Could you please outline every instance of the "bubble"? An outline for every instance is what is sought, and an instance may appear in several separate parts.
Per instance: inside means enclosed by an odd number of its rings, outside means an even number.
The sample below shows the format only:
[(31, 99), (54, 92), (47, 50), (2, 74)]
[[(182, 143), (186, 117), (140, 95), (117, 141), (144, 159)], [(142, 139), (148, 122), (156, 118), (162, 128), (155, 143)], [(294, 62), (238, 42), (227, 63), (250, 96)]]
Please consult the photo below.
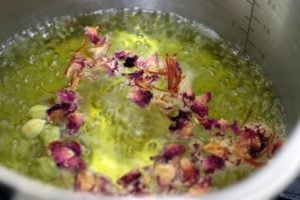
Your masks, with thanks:
[[(245, 118), (245, 112), (253, 101), (261, 103), (256, 107), (258, 115), (255, 119), (264, 120), (274, 118), (278, 121), (279, 105), (273, 106), (272, 86), (257, 75), (261, 73), (256, 66), (239, 57), (239, 49), (231, 48), (223, 41), (218, 41), (218, 34), (195, 21), (191, 22), (173, 13), (169, 15), (160, 12), (150, 11), (144, 11), (134, 8), (120, 12), (115, 9), (95, 12), (93, 16), (86, 14), (79, 17), (76, 23), (70, 23), (77, 20), (71, 17), (57, 18), (37, 25), (36, 29), (30, 30), (37, 35), (30, 35), (30, 31), (25, 31), (9, 43), (3, 44), (1, 48), (7, 48), (6, 44), (16, 44), (21, 45), (16, 50), (24, 55), (25, 61), (16, 60), (16, 54), (12, 53), (8, 56), (4, 56), (8, 59), (0, 62), (1, 67), (10, 67), (11, 73), (6, 73), (7, 77), (13, 77), (9, 74), (17, 75), (17, 79), (0, 77), (0, 110), (7, 107), (17, 107), (18, 112), (27, 112), (29, 105), (46, 102), (55, 95), (41, 90), (37, 84), (42, 80), (53, 91), (61, 87), (66, 87), (66, 83), (63, 83), (62, 73), (68, 61), (70, 53), (77, 48), (76, 44), (80, 29), (87, 24), (103, 26), (103, 30), (110, 35), (112, 40), (120, 33), (130, 35), (129, 39), (119, 40), (117, 46), (118, 50), (131, 48), (143, 55), (151, 51), (153, 47), (159, 50), (159, 56), (176, 50), (179, 56), (182, 67), (191, 73), (193, 77), (188, 83), (197, 83), (197, 95), (204, 91), (213, 91), (212, 110), (212, 116), (236, 119)], [(132, 110), (133, 116), (124, 115), (131, 107), (124, 103), (128, 99), (119, 100), (110, 94), (123, 91), (127, 86), (122, 87), (113, 83), (108, 86), (103, 86), (105, 79), (94, 84), (87, 81), (84, 87), (97, 85), (98, 99), (93, 96), (87, 96), (89, 104), (87, 110), (92, 109), (95, 113), (96, 117), (89, 118), (94, 125), (85, 124), (82, 129), (86, 134), (82, 137), (88, 144), (99, 145), (108, 140), (111, 145), (115, 144), (115, 150), (134, 155), (138, 148), (148, 151), (158, 149), (159, 144), (152, 132), (141, 129), (140, 125), (145, 123), (136, 110)], [(115, 129), (113, 136), (105, 136), (104, 130), (96, 140), (90, 141), (88, 133), (97, 131), (105, 126)], [(16, 130), (16, 126), (11, 124), (4, 126), (0, 120), (0, 129), (11, 126), (12, 132)], [(2, 87), (10, 90), (10, 93), (2, 95)], [(11, 99), (11, 94), (17, 92), (20, 97)], [(250, 84), (242, 79), (256, 79)], [(18, 117), (17, 121), (20, 125), (26, 123)], [(20, 106), (16, 106), (21, 98), (24, 102)], [(86, 90), (84, 94), (93, 91), (93, 87)], [(28, 42), (25, 37), (35, 37)], [(65, 50), (59, 46), (63, 42)], [(105, 118), (108, 122), (99, 122)], [(16, 40), (23, 40), (18, 44)], [(135, 125), (131, 125), (131, 121), (135, 122)], [(112, 48), (116, 48), (114, 42)], [(29, 72), (32, 76), (26, 76)], [(26, 100), (30, 95), (30, 101)], [(124, 97), (128, 93), (124, 92)], [(271, 108), (275, 112), (270, 112)], [(116, 128), (116, 124), (121, 125)], [(51, 48), (44, 51), (47, 47)], [(18, 116), (14, 113), (13, 117)]]
[(42, 86), (38, 85), (33, 88), (36, 90), (40, 90), (42, 88), (40, 87)]
[(157, 143), (155, 142), (150, 142), (148, 145), (148, 149), (151, 150), (153, 150), (157, 148)]
[(134, 149), (133, 148), (129, 146), (127, 149), (127, 153), (128, 155), (132, 155), (134, 153)]
[(55, 76), (58, 77), (62, 76), (61, 75), (61, 72), (57, 71), (56, 73), (55, 71)]
[(42, 32), (42, 34), (41, 34), (44, 39), (48, 39), (50, 36), (51, 35), (47, 32)]
[(142, 136), (143, 135), (143, 131), (139, 130), (136, 130), (135, 133), (136, 136)]
[(143, 39), (145, 36), (141, 33), (137, 33), (137, 35), (136, 33), (137, 39)]
[[(91, 103), (94, 108), (99, 109), (102, 107), (101, 101), (97, 99), (93, 99)], [(100, 116), (102, 112), (99, 112)]]
[(18, 140), (14, 140), (13, 139), (11, 148), (12, 152), (15, 152), (17, 149), (19, 145), (19, 141)]

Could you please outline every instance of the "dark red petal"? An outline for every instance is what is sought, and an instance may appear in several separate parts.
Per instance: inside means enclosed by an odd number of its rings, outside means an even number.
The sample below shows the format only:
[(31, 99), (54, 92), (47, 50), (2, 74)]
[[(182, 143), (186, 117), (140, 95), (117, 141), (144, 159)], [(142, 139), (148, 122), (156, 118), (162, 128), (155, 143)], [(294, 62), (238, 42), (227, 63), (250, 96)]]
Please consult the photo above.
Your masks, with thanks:
[(101, 39), (99, 35), (98, 34), (97, 27), (86, 27), (85, 29), (85, 33), (86, 35), (93, 44), (96, 45), (100, 42)]
[(133, 169), (135, 170), (130, 171), (119, 179), (118, 179), (117, 183), (124, 187), (125, 188), (132, 184), (133, 183), (139, 180), (142, 176), (141, 172), (137, 169)]
[(220, 129), (221, 131), (225, 131), (227, 129), (228, 125), (227, 121), (223, 119), (220, 119), (219, 121), (218, 119), (214, 125), (214, 127)]
[(208, 173), (212, 173), (216, 170), (218, 169), (222, 169), (225, 165), (224, 160), (220, 157), (214, 155), (210, 155), (206, 157), (203, 161), (203, 167), (205, 172)]
[(196, 101), (191, 105), (190, 109), (191, 107), (191, 110), (201, 118), (207, 116), (208, 116), (208, 107), (205, 105), (199, 102), (196, 102)]
[(132, 80), (139, 79), (141, 79), (143, 77), (144, 71), (142, 70), (138, 70), (140, 71), (136, 71), (132, 73), (130, 73), (128, 74), (128, 78)]
[(191, 105), (191, 104), (195, 99), (195, 95), (193, 91), (189, 89), (188, 90), (182, 93), (181, 96), (183, 102), (185, 106), (187, 106)]
[(178, 115), (174, 117), (170, 117), (171, 121), (173, 121), (173, 123), (174, 124), (170, 125), (169, 130), (173, 132), (173, 131), (180, 130), (181, 130), (191, 123), (192, 112), (188, 112), (180, 110), (179, 111)]
[(59, 103), (61, 104), (56, 104), (47, 110), (47, 115), (50, 116), (55, 112), (57, 111), (61, 111), (64, 115), (67, 115), (76, 111), (77, 107), (78, 108), (76, 104), (64, 103)]
[(75, 154), (72, 150), (64, 146), (64, 144), (60, 144), (56, 142), (55, 143), (51, 143), (49, 146), (51, 153), (52, 156), (54, 160), (57, 164), (61, 164), (65, 162), (67, 160), (73, 157)]
[(49, 148), (52, 152), (52, 149), (57, 148), (64, 146), (64, 143), (61, 141), (54, 141), (49, 144)]
[(80, 157), (75, 156), (65, 161), (62, 166), (63, 167), (70, 169), (77, 170), (82, 170), (86, 168), (86, 164), (84, 162)]
[(59, 141), (55, 141), (49, 144), (49, 148), (51, 152), (51, 155), (58, 167), (70, 169), (75, 170), (80, 170), (85, 168), (86, 166), (83, 160), (80, 158), (81, 150), (80, 144), (74, 141), (67, 143)]
[(135, 56), (127, 57), (125, 60), (124, 67), (130, 68), (135, 66), (136, 62), (138, 58), (138, 56), (134, 55)]
[(180, 163), (183, 173), (181, 178), (183, 183), (186, 183), (190, 185), (196, 183), (199, 177), (199, 175), (200, 173), (198, 168), (189, 160), (185, 158), (184, 158), (182, 159), (181, 159)]
[(160, 77), (159, 76), (154, 74), (155, 75), (146, 75), (145, 77), (145, 81), (150, 82), (151, 83), (156, 81), (159, 80)]
[(66, 133), (70, 135), (72, 135), (78, 132), (80, 128), (84, 122), (84, 115), (80, 113), (73, 113), (69, 115), (68, 116), (66, 128)]
[(185, 153), (186, 149), (184, 145), (180, 144), (167, 144), (159, 155), (152, 157), (151, 156), (151, 160), (157, 161), (160, 162), (166, 162), (173, 159), (174, 157), (183, 155)]
[(84, 57), (77, 56), (74, 61), (74, 63), (78, 64), (79, 68), (78, 70), (81, 70), (87, 66), (87, 59)]
[(80, 156), (82, 152), (82, 147), (79, 143), (75, 141), (71, 141), (71, 142), (67, 144), (67, 147), (71, 149), (76, 155), (76, 156)]
[(274, 156), (281, 148), (284, 142), (285, 141), (281, 139), (277, 139), (279, 140), (276, 140), (273, 144), (270, 149), (269, 156)]
[(206, 116), (208, 116), (208, 110), (209, 112), (208, 105), (208, 104), (211, 100), (212, 96), (210, 92), (207, 92), (200, 96), (197, 96), (190, 107), (191, 110), (198, 115), (198, 117), (202, 118)]
[(130, 53), (123, 50), (124, 51), (115, 52), (114, 55), (117, 59), (122, 60), (124, 60), (128, 58), (130, 54)]
[(261, 126), (249, 127), (245, 126), (240, 132), (236, 146), (237, 150), (241, 156), (242, 155), (244, 158), (251, 159), (256, 158), (266, 147), (268, 143), (268, 139), (265, 135), (266, 130), (262, 127)]
[(213, 119), (212, 119), (207, 118), (203, 120), (202, 119), (200, 123), (206, 130), (210, 130), (217, 124), (217, 120)]
[(211, 101), (212, 97), (212, 93), (210, 92), (205, 92), (204, 95), (204, 100), (207, 104), (208, 103)]
[(67, 160), (73, 157), (76, 154), (73, 151), (66, 147), (60, 146), (62, 147), (57, 147), (51, 148), (51, 150), (52, 156), (54, 160), (57, 164), (61, 164), (65, 162)]
[(76, 94), (73, 90), (63, 89), (64, 90), (59, 90), (61, 91), (57, 92), (57, 98), (60, 103), (65, 103), (69, 104), (74, 103), (74, 102), (76, 99)]
[(153, 97), (153, 95), (150, 91), (141, 89), (137, 87), (130, 91), (129, 95), (130, 100), (138, 105), (142, 108), (143, 108), (148, 105)]

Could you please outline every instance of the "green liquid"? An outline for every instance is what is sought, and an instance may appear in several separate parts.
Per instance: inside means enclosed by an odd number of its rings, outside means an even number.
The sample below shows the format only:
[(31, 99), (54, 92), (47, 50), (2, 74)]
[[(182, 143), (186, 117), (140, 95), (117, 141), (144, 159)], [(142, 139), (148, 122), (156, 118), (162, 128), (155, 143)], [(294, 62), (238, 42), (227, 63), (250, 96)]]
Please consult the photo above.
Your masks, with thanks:
[[(239, 55), (234, 54), (225, 42), (211, 36), (199, 25), (191, 23), (177, 16), (137, 11), (124, 11), (120, 12), (110, 11), (73, 18), (65, 18), (43, 24), (31, 35), (29, 31), (23, 36), (17, 36), (15, 40), (4, 49), (0, 57), (0, 163), (8, 167), (40, 180), (60, 187), (71, 188), (73, 184), (73, 175), (66, 172), (59, 171), (47, 153), (47, 144), (41, 139), (48, 134), (45, 130), (40, 137), (28, 140), (21, 133), (22, 126), (29, 118), (27, 114), (29, 108), (37, 104), (49, 105), (49, 99), (55, 98), (55, 94), (47, 91), (56, 91), (67, 86), (68, 81), (63, 77), (63, 73), (73, 52), (84, 42), (84, 26), (99, 26), (102, 34), (108, 34), (113, 45), (111, 52), (125, 49), (146, 57), (156, 52), (163, 58), (166, 53), (172, 54), (177, 52), (179, 61), (184, 72), (187, 76), (186, 80), (198, 95), (206, 91), (212, 92), (213, 98), (210, 108), (210, 116), (225, 119), (231, 122), (235, 120), (243, 121), (250, 109), (254, 110), (248, 121), (265, 123), (274, 129), (278, 134), (284, 134), (284, 125), (280, 102), (273, 92), (271, 83), (264, 75), (261, 69), (252, 62)], [(84, 158), (92, 170), (107, 175), (115, 180), (133, 168), (141, 167), (152, 164), (149, 157), (157, 154), (165, 143), (171, 142), (166, 136), (170, 122), (165, 116), (161, 114), (155, 104), (142, 110), (127, 99), (128, 87), (122, 78), (107, 77), (103, 74), (99, 74), (100, 78), (97, 82), (83, 81), (77, 91), (82, 96), (81, 109), (88, 119), (77, 138), (85, 145)], [(237, 168), (219, 172), (214, 175), (214, 182), (216, 186), (222, 187), (242, 178), (254, 170), (250, 167), (241, 166)], [(208, 139), (209, 134), (200, 127), (195, 130), (195, 134), (201, 137), (204, 141)]]

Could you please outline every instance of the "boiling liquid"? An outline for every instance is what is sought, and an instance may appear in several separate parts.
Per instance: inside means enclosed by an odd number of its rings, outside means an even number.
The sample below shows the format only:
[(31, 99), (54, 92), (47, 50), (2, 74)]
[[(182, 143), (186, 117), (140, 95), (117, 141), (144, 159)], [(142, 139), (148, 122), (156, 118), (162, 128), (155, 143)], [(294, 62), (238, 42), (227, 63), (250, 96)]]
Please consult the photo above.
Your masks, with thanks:
[[(186, 80), (199, 95), (206, 91), (212, 92), (213, 98), (210, 104), (210, 117), (227, 119), (230, 123), (235, 120), (243, 121), (251, 108), (253, 112), (248, 121), (268, 124), (275, 131), (279, 134), (284, 134), (284, 122), (279, 99), (274, 94), (271, 83), (254, 62), (240, 55), (238, 50), (234, 50), (225, 42), (220, 39), (217, 34), (201, 25), (172, 14), (165, 14), (154, 12), (147, 12), (135, 9), (120, 11), (111, 10), (98, 12), (93, 14), (57, 19), (40, 24), (34, 29), (29, 30), (15, 36), (3, 46), (0, 59), (0, 161), (3, 165), (43, 181), (62, 187), (71, 188), (73, 184), (73, 175), (67, 172), (59, 171), (47, 153), (47, 144), (42, 141), (41, 136), (34, 139), (26, 139), (21, 132), (21, 128), (28, 119), (27, 112), (33, 105), (40, 104), (49, 105), (49, 99), (55, 98), (54, 92), (67, 86), (68, 81), (63, 75), (72, 54), (84, 42), (84, 26), (99, 26), (101, 34), (108, 34), (112, 44), (111, 53), (126, 49), (146, 58), (155, 52), (162, 58), (167, 54), (177, 53), (182, 68), (187, 77)], [(142, 110), (127, 98), (128, 88), (123, 78), (109, 77), (103, 74), (99, 74), (100, 78), (95, 83), (84, 79), (77, 91), (81, 96), (81, 110), (86, 116), (86, 122), (77, 137), (84, 146), (84, 157), (90, 168), (95, 171), (106, 175), (115, 180), (133, 168), (142, 167), (152, 163), (149, 158), (159, 152), (165, 143), (172, 142), (166, 136), (170, 122), (159, 110), (154, 104)], [(242, 166), (218, 172), (214, 176), (214, 184), (220, 188), (242, 178), (254, 170), (248, 166)], [(199, 127), (194, 132), (205, 141), (210, 137), (208, 132)]]

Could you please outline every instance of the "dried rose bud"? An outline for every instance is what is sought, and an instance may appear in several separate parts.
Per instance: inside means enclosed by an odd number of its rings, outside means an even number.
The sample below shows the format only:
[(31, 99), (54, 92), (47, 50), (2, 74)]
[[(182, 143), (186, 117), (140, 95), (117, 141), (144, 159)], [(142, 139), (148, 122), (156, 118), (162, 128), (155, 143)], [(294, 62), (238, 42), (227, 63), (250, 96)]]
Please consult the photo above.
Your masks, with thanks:
[(59, 103), (61, 104), (56, 104), (47, 110), (47, 117), (48, 121), (53, 122), (59, 122), (65, 120), (66, 116), (76, 111), (78, 107), (77, 106), (76, 104), (64, 103)]
[(203, 161), (203, 166), (205, 173), (212, 173), (216, 170), (221, 169), (225, 166), (224, 160), (220, 157), (214, 155), (210, 155), (206, 157)]
[(257, 158), (260, 154), (266, 147), (268, 143), (268, 139), (265, 135), (266, 131), (263, 127), (259, 126), (255, 126), (249, 127), (245, 126), (241, 131), (238, 137), (238, 139), (235, 145), (235, 149), (238, 155), (243, 158), (250, 159)]
[(56, 95), (57, 95), (57, 98), (60, 103), (66, 103), (70, 104), (75, 102), (76, 98), (76, 92), (72, 90), (64, 89), (59, 91), (58, 91)]
[(80, 144), (75, 141), (69, 142), (71, 143), (67, 143), (60, 141), (55, 141), (49, 144), (49, 148), (51, 152), (52, 157), (56, 163), (58, 167), (75, 170), (81, 170), (86, 168), (84, 161), (80, 158), (82, 150)]
[(183, 173), (181, 179), (183, 183), (187, 185), (191, 185), (198, 181), (199, 175), (199, 170), (190, 160), (186, 158), (182, 158), (180, 161), (180, 165)]
[(137, 87), (135, 87), (130, 91), (128, 96), (131, 101), (135, 103), (142, 108), (146, 107), (150, 102), (153, 97), (153, 95), (150, 91), (141, 89)]
[(69, 115), (68, 114), (66, 129), (66, 133), (70, 135), (72, 135), (78, 132), (78, 131), (84, 122), (84, 115), (81, 113), (76, 112), (74, 113), (73, 113)]
[(151, 156), (151, 160), (153, 160), (159, 162), (167, 162), (177, 156), (180, 156), (184, 154), (186, 150), (185, 146), (181, 144), (170, 144), (166, 145), (160, 154), (156, 156), (152, 157)]
[(98, 31), (98, 27), (86, 27), (85, 29), (85, 33), (88, 38), (94, 45), (99, 45), (97, 44), (101, 43), (102, 38), (99, 36)]

